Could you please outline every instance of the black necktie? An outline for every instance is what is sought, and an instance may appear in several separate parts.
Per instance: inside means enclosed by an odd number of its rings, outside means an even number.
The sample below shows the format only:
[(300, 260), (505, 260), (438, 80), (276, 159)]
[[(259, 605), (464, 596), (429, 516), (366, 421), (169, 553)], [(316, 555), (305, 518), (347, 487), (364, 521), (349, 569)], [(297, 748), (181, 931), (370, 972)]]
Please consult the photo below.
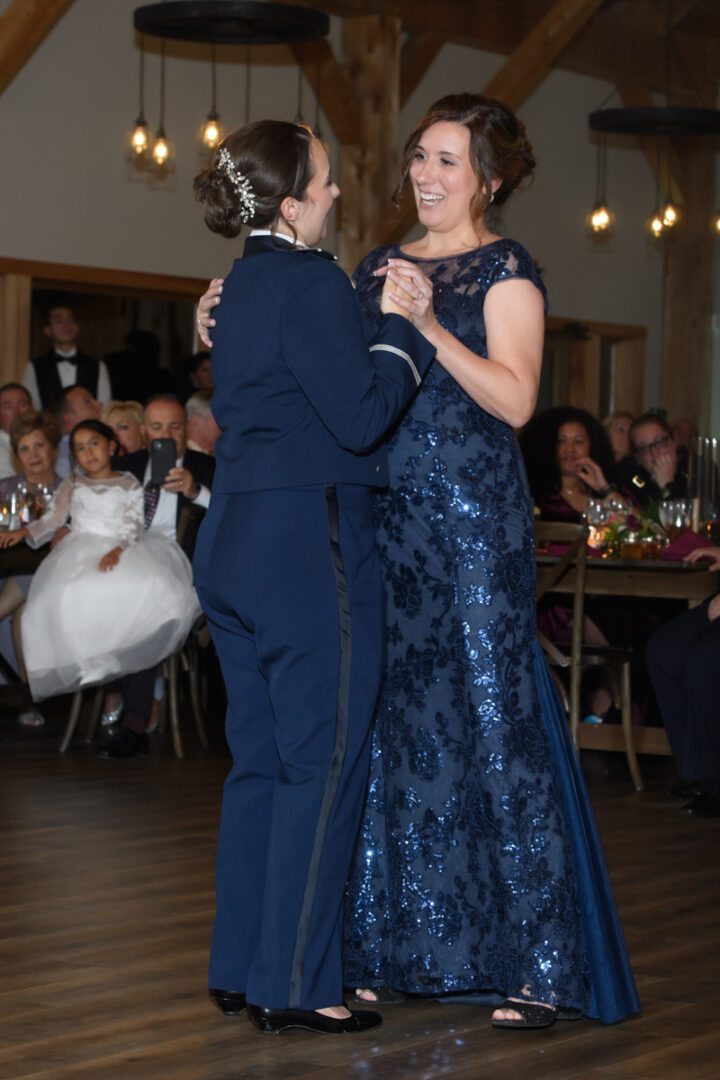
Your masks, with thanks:
[(149, 483), (144, 487), (144, 524), (146, 530), (150, 528), (156, 512), (159, 500), (160, 488), (157, 484)]

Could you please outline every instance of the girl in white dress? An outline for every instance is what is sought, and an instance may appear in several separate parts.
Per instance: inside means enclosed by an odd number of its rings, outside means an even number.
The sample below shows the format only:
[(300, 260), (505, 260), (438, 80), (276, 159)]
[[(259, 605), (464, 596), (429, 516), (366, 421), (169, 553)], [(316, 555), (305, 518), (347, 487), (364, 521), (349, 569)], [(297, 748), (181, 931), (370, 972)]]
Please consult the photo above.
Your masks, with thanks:
[(23, 528), (0, 535), (0, 547), (12, 546), (24, 539), (36, 549), (62, 530), (62, 538), (35, 573), (22, 619), (22, 643), (29, 684), (35, 701), (152, 667), (181, 646), (200, 611), (193, 587), (191, 565), (177, 543), (144, 532), (144, 490), (132, 475), (113, 471), (112, 458), (117, 446), (112, 430), (100, 421), (87, 420), (73, 428), (70, 441), (73, 456), (82, 473), (74, 472), (61, 483), (43, 517)]

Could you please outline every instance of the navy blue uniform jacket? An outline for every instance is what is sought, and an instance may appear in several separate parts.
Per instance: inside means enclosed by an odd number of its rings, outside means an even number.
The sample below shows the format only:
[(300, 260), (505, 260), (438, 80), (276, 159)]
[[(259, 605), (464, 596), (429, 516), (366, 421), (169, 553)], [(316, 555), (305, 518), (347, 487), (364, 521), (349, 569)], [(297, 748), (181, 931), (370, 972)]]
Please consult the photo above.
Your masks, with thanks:
[(350, 280), (338, 265), (323, 254), (266, 236), (248, 237), (242, 259), (236, 261), (224, 285), (222, 303), (216, 308), (212, 358), (215, 389), (211, 408), (222, 431), (216, 450), (215, 492), (226, 493), (318, 484), (347, 483), (381, 487), (387, 483), (387, 460), (382, 438), (412, 397), (433, 358), (435, 349), (403, 316), (385, 315), (379, 330), (373, 333), (366, 323)]

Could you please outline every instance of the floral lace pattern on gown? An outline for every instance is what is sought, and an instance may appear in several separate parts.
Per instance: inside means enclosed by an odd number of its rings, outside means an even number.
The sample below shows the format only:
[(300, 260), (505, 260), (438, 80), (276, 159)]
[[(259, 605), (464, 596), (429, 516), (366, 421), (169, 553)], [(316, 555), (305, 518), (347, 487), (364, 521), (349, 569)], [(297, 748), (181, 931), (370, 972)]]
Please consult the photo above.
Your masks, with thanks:
[[(589, 993), (571, 858), (554, 763), (539, 711), (535, 672), (535, 572), (532, 507), (517, 440), (511, 428), (479, 407), (436, 361), (390, 443), (390, 488), (377, 499), (377, 529), (388, 601), (388, 664), (374, 736), (369, 794), (346, 912), (345, 984), (353, 986), (388, 984), (410, 992), (441, 993), (481, 989), (584, 1008)], [(518, 243), (504, 239), (444, 260), (417, 260), (434, 285), (435, 310), (441, 324), (480, 358), (488, 355), (482, 303), (490, 288), (520, 277), (546, 293), (530, 256)], [(400, 250), (395, 247), (374, 250), (357, 270), (356, 286), (367, 317), (377, 321), (382, 282), (371, 274)]]

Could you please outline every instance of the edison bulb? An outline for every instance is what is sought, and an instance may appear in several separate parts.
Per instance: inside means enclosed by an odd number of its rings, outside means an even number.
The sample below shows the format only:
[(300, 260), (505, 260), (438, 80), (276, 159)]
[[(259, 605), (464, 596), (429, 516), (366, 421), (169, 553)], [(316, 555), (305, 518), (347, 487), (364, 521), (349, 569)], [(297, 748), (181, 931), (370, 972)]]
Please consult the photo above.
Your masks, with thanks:
[(667, 228), (671, 228), (678, 222), (678, 211), (670, 201), (666, 205), (663, 211), (662, 222), (663, 226)]
[(153, 146), (152, 154), (157, 165), (161, 166), (165, 164), (169, 155), (169, 148), (165, 138), (163, 135), (159, 135)]
[(603, 203), (595, 207), (592, 212), (590, 218), (590, 224), (591, 228), (594, 233), (600, 233), (605, 231), (611, 226), (611, 215), (607, 208)]
[(656, 213), (651, 221), (649, 225), (650, 230), (653, 236), (657, 238), (661, 235), (664, 227), (663, 221), (660, 217), (658, 213)]
[(215, 148), (221, 140), (222, 134), (218, 115), (210, 113), (207, 118), (201, 130), (201, 137), (203, 142), (210, 148)]
[(145, 121), (137, 120), (131, 135), (131, 145), (137, 156), (145, 153), (148, 147), (148, 136), (147, 125)]
[(714, 221), (714, 227), (716, 232), (720, 235), (720, 214), (719, 212)]

